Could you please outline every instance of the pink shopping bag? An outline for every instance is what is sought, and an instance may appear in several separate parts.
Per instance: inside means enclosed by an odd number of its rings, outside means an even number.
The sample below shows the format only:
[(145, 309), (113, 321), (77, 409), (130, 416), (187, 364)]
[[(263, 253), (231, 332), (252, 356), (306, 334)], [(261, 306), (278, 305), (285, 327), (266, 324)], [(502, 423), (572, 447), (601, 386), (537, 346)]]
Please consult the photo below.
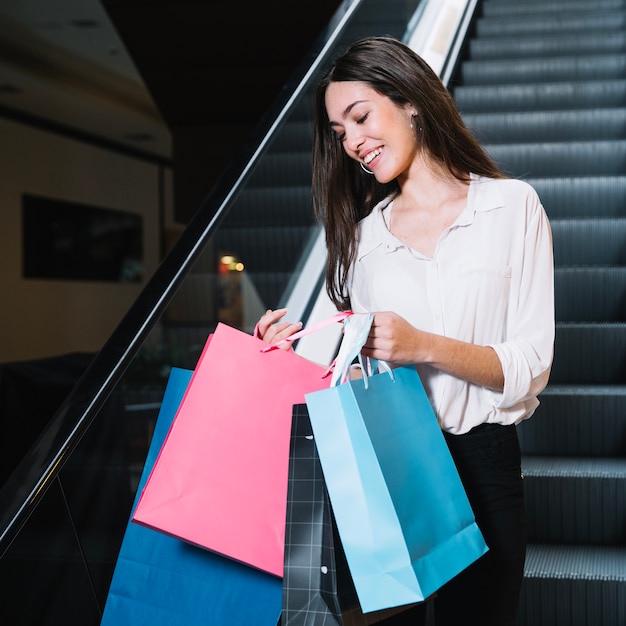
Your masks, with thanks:
[[(173, 423), (138, 502), (133, 521), (279, 576), (283, 574), (287, 488), (292, 405), (304, 402), (304, 394), (329, 387), (326, 368), (308, 361), (291, 350), (267, 349), (269, 345), (252, 336), (224, 324), (219, 324), (203, 351)], [(335, 321), (341, 321), (350, 313), (341, 313), (309, 330), (301, 331), (300, 336)]]
[[(281, 613), (282, 581), (275, 576), (137, 524), (129, 523), (118, 555), (100, 626), (251, 626), (276, 626)], [(189, 383), (193, 372), (173, 367), (170, 373), (139, 485), (141, 490), (151, 470)]]

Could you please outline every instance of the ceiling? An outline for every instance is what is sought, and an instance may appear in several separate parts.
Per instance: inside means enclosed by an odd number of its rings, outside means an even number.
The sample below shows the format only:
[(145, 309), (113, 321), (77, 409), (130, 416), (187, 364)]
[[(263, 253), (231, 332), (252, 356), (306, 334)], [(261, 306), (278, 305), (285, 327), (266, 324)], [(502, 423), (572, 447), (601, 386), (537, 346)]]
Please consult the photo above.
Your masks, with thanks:
[(177, 0), (0, 0), (0, 114), (26, 117), (168, 159), (172, 152), (172, 134), (181, 128), (224, 123), (254, 125), (273, 100), (342, 1), (321, 0), (301, 6), (291, 0), (241, 1)]

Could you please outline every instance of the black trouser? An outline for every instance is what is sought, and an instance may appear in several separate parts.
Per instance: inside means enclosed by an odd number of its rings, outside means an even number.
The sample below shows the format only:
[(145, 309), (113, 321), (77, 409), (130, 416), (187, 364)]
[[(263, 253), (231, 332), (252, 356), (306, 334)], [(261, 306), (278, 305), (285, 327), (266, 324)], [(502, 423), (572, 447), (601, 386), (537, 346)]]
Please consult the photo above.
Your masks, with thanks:
[(438, 591), (429, 607), (421, 606), (379, 623), (382, 626), (421, 626), (426, 623), (427, 610), (429, 615), (428, 623), (432, 624), (433, 613), (436, 626), (514, 626), (516, 618), (526, 550), (526, 527), (521, 470), (521, 453), (515, 426), (490, 425), (481, 425), (464, 435), (444, 434), (475, 515), (476, 521), (489, 548), (488, 552)]

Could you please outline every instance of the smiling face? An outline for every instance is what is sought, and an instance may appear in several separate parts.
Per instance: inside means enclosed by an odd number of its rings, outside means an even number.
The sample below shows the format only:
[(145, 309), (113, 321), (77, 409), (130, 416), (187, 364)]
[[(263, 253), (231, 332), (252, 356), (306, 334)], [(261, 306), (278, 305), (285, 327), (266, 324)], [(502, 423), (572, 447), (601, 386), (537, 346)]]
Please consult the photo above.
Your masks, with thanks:
[(325, 103), (330, 125), (339, 138), (347, 155), (367, 166), (374, 174), (378, 182), (385, 183), (397, 178), (407, 176), (410, 166), (414, 163), (419, 152), (415, 131), (411, 126), (412, 117), (417, 112), (410, 106), (401, 107), (363, 82), (348, 81), (344, 82), (332, 82), (328, 85), (325, 96)]

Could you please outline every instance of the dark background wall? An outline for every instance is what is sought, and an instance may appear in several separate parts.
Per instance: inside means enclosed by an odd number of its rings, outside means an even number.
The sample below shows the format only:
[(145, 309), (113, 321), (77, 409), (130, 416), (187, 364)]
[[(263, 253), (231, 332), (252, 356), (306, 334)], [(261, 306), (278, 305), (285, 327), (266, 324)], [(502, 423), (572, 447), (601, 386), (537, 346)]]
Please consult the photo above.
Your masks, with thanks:
[(135, 63), (164, 120), (172, 132), (175, 210), (176, 218), (183, 223), (189, 219), (280, 92), (282, 87), (305, 57), (313, 44), (342, 2), (338, 0), (319, 0), (307, 3), (279, 0), (252, 1), (244, 0), (213, 1), (185, 0), (101, 0)]

